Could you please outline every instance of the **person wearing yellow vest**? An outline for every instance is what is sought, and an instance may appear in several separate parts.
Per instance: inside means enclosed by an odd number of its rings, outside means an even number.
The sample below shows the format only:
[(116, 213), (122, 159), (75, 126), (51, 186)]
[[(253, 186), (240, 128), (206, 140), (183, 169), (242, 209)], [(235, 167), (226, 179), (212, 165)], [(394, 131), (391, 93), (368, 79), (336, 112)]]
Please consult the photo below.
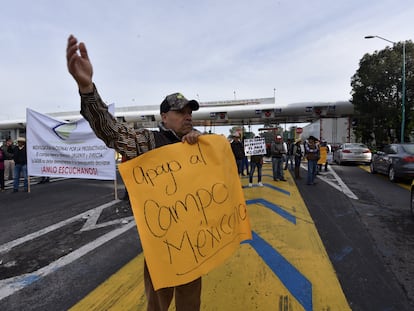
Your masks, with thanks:
[(320, 157), (317, 164), (318, 164), (318, 172), (322, 171), (322, 167), (324, 166), (324, 170), (327, 171), (328, 164), (328, 160), (327, 158), (329, 150), (326, 141), (322, 140), (320, 144)]

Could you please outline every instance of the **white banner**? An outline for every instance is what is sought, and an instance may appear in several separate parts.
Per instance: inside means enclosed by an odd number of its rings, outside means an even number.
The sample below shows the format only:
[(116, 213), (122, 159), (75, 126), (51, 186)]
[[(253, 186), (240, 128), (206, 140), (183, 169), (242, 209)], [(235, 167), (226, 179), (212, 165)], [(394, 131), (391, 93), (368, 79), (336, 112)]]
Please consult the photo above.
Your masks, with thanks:
[[(27, 132), (26, 138), (28, 169), (28, 176), (42, 176), (91, 179), (108, 180), (115, 180), (116, 176), (115, 158), (115, 154), (114, 150), (107, 147), (94, 133), (86, 120), (83, 118), (77, 121), (71, 122), (60, 121), (49, 116), (41, 114), (28, 108), (26, 112)], [(113, 110), (113, 104), (109, 108)]]
[(266, 147), (265, 140), (264, 136), (259, 138), (249, 139), (245, 139), (244, 142), (244, 146), (245, 154), (248, 155), (261, 155), (266, 154)]

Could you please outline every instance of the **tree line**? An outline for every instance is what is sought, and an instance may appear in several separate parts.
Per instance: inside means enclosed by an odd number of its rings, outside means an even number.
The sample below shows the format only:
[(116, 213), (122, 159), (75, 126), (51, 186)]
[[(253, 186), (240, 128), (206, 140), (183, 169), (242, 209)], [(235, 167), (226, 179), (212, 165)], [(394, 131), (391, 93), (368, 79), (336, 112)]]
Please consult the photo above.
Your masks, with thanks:
[[(354, 111), (353, 128), (356, 139), (371, 146), (377, 147), (387, 143), (400, 141), (401, 133), (402, 114), (403, 52), (403, 43), (399, 42), (392, 46), (376, 52), (372, 54), (365, 54), (359, 62), (359, 68), (351, 78), (352, 96), (351, 101), (354, 106)], [(414, 44), (410, 41), (405, 41), (405, 119), (404, 142), (408, 142), (413, 140), (414, 117), (413, 104), (413, 94), (414, 84), (413, 73), (414, 65), (413, 61), (414, 57)]]

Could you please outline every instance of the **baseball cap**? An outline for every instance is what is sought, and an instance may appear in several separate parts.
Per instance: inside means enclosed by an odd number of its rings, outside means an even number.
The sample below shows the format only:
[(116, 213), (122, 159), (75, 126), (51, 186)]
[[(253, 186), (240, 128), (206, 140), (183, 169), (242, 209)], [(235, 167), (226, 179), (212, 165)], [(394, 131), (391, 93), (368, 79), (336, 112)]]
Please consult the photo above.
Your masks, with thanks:
[(281, 139), (282, 138), (281, 135), (277, 135), (276, 138), (277, 139)]
[(199, 109), (199, 103), (195, 100), (188, 100), (180, 93), (174, 93), (167, 96), (166, 97), (163, 101), (160, 106), (160, 113), (165, 113), (171, 110), (173, 111), (177, 111), (182, 109), (186, 106), (189, 105), (193, 112)]

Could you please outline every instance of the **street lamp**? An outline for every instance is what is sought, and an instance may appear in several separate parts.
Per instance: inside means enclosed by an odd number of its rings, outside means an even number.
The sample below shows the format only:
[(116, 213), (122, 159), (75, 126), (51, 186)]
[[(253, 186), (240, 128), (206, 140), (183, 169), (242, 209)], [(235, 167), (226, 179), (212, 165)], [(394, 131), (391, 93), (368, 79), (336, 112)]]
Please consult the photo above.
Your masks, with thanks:
[[(402, 94), (401, 98), (402, 102), (402, 110), (401, 131), (401, 143), (404, 143), (404, 139), (405, 121), (405, 94), (406, 90), (405, 81), (406, 76), (405, 69), (406, 60), (405, 51), (405, 41), (403, 41), (402, 63)], [(363, 38), (367, 39), (378, 38), (391, 43), (396, 46), (396, 42), (387, 39), (376, 35), (370, 35)]]

